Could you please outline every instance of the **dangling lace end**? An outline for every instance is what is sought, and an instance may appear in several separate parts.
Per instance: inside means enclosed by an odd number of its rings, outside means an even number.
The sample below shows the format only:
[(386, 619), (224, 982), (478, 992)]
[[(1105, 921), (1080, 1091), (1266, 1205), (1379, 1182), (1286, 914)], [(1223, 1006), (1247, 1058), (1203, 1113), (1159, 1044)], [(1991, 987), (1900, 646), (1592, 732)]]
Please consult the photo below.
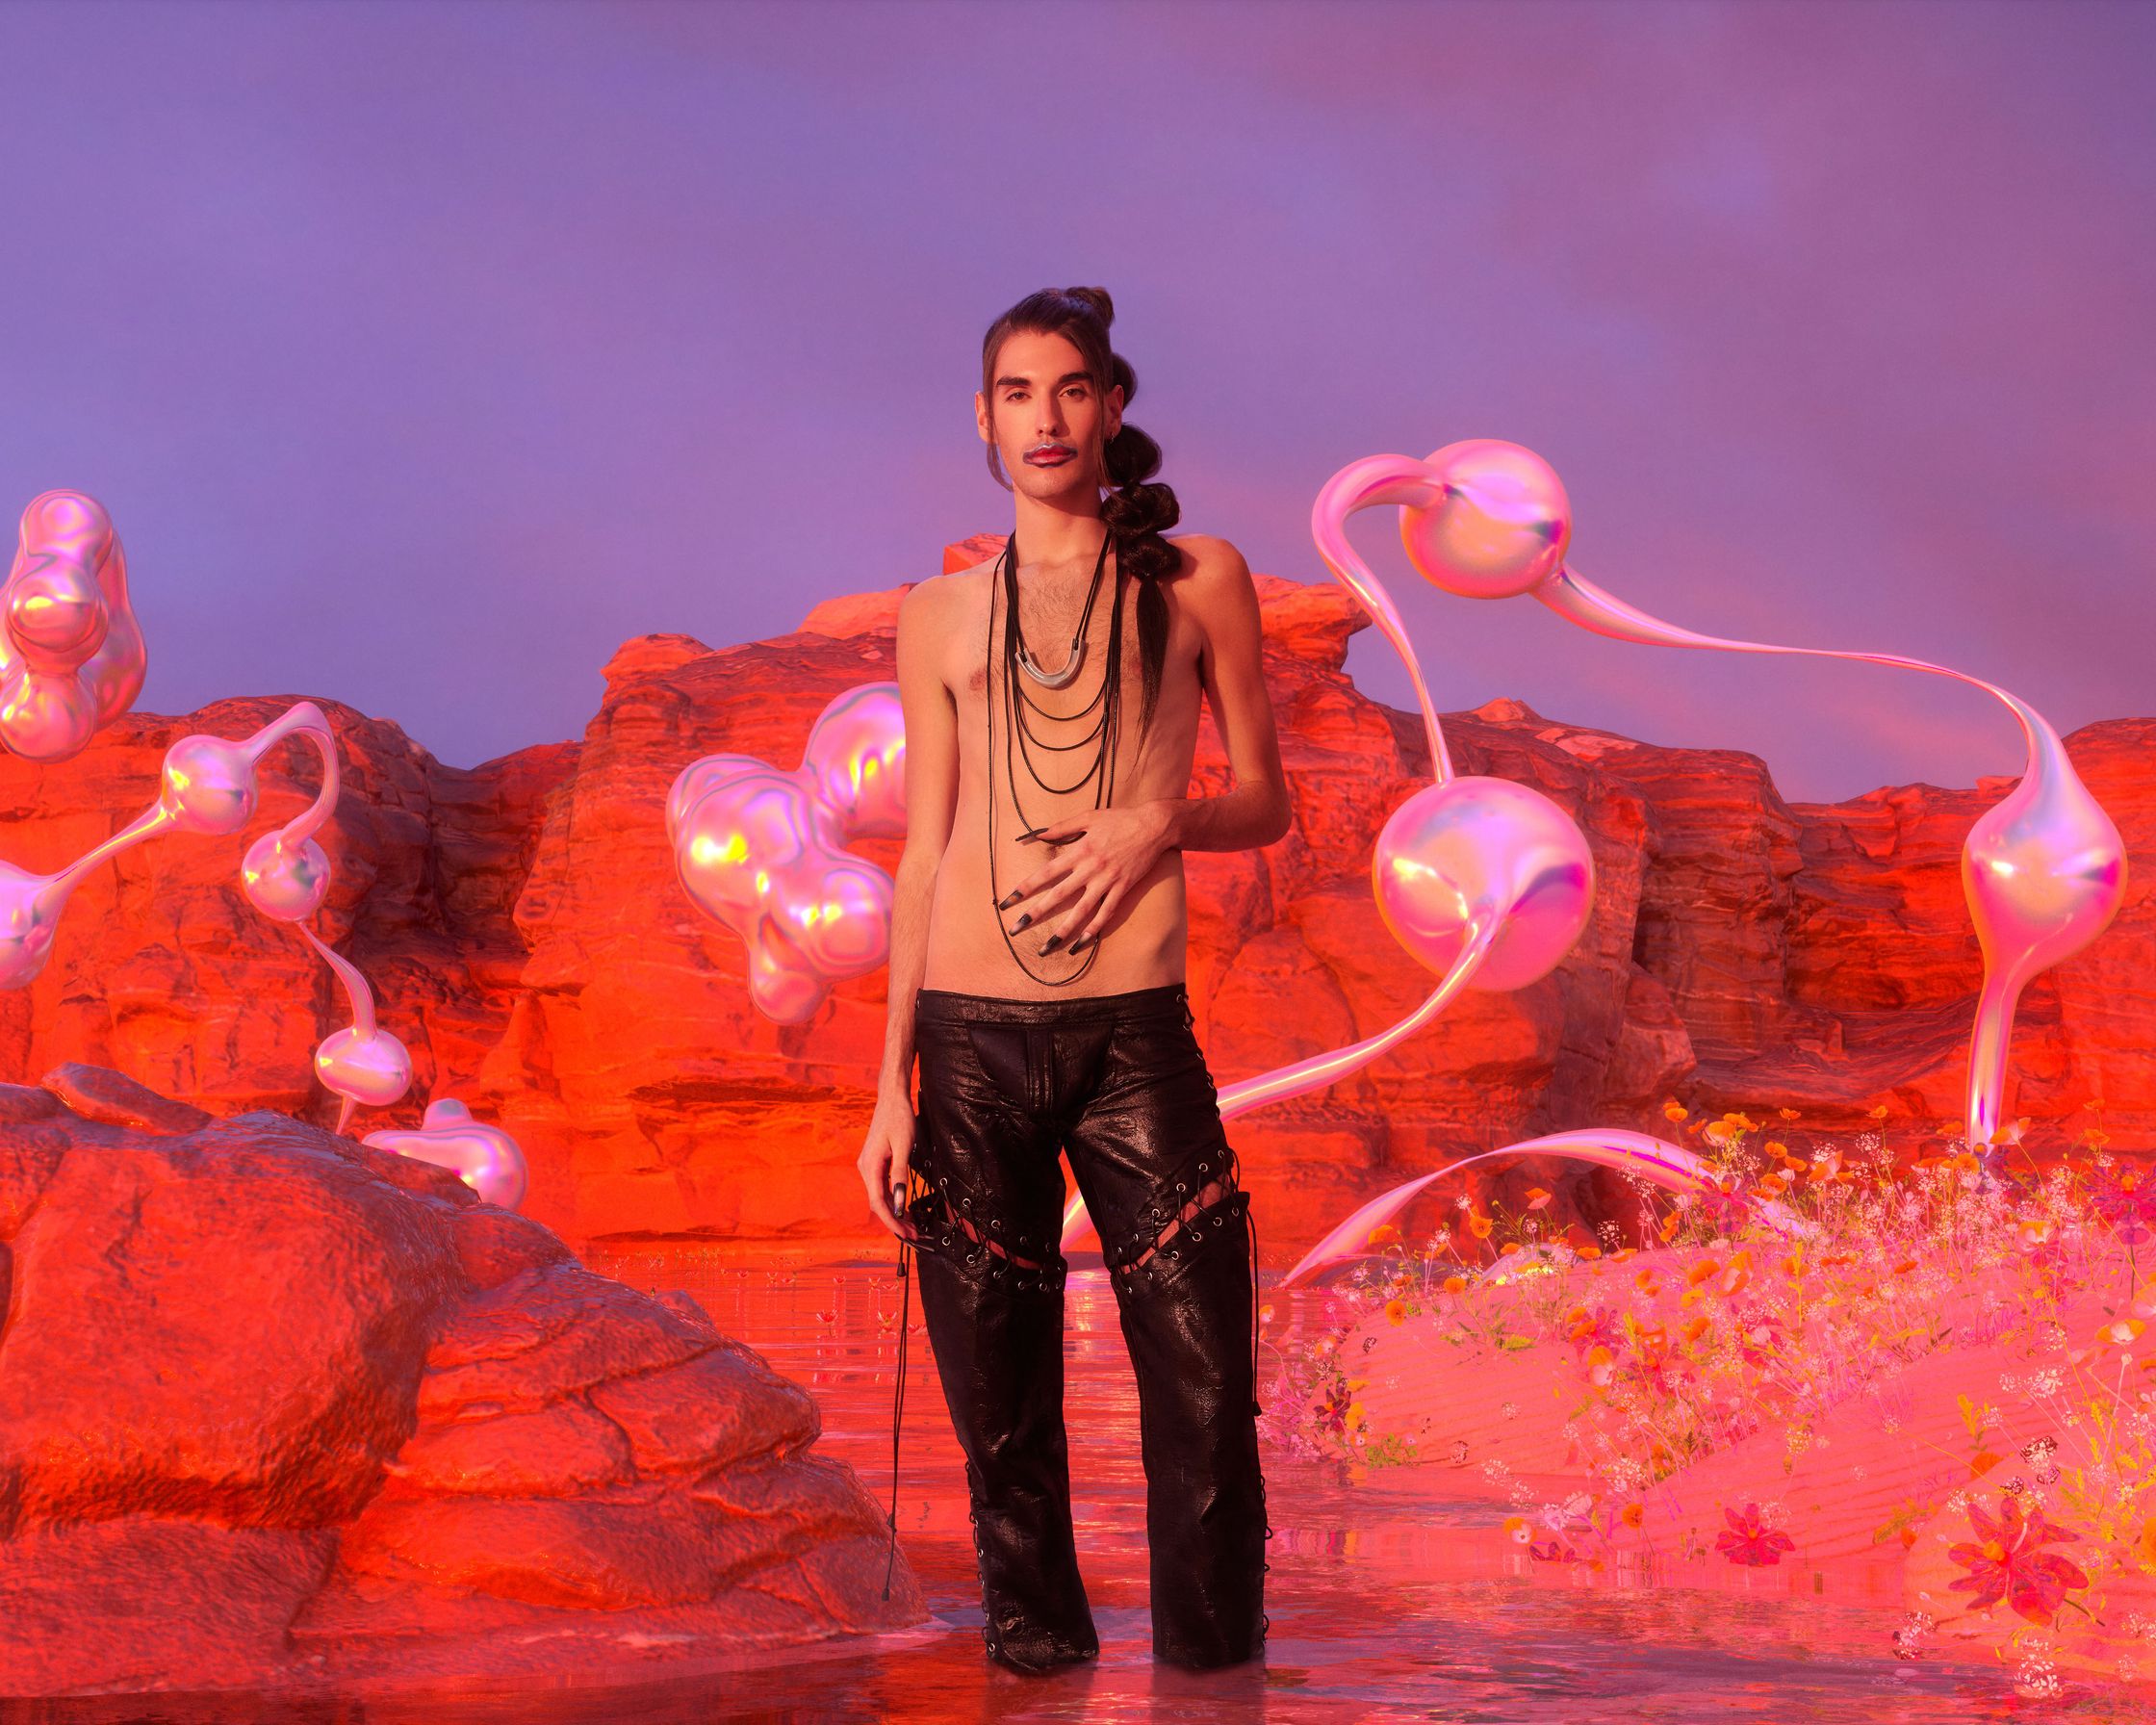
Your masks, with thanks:
[(891, 1579), (894, 1572), (897, 1540), (896, 1508), (899, 1485), (899, 1456), (909, 1333), (911, 1280), (908, 1270), (911, 1243), (900, 1239), (897, 1274), (902, 1285), (902, 1303), (893, 1411), (893, 1443), (891, 1503), (888, 1518), (890, 1543), (882, 1598), (886, 1602), (890, 1599)]
[(1246, 1207), (1246, 1219), (1249, 1232), (1250, 1249), (1252, 1313), (1251, 1352), (1251, 1383), (1252, 1412), (1254, 1416), (1262, 1413), (1257, 1392), (1262, 1315), (1260, 1300), (1259, 1262), (1254, 1207)]

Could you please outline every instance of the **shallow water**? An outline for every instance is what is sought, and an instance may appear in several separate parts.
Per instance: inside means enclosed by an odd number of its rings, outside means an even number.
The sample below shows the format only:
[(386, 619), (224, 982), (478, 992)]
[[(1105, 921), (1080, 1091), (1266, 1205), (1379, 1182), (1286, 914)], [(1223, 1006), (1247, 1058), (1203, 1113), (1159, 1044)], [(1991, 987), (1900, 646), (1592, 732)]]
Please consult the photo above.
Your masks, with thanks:
[[(1417, 1469), (1383, 1469), (1352, 1481), (1343, 1467), (1265, 1456), (1270, 1519), (1270, 1634), (1264, 1660), (1228, 1671), (1193, 1675), (1152, 1661), (1135, 1389), (1104, 1271), (1078, 1253), (1067, 1287), (1067, 1408), (1080, 1556), (1103, 1647), (1099, 1663), (1040, 1678), (1008, 1673), (986, 1660), (962, 1464), (913, 1300), (898, 1482), (900, 1548), (922, 1581), (935, 1622), (903, 1635), (790, 1650), (752, 1665), (627, 1685), (491, 1686), (302, 1701), (236, 1696), (0, 1705), (6, 1720), (498, 1722), (782, 1720), (1397, 1721), (1858, 1721), (1878, 1725), (2032, 1715), (2080, 1719), (2144, 1718), (2138, 1703), (2071, 1683), (2061, 1700), (2017, 1701), (2003, 1667), (1894, 1660), (1888, 1636), (1901, 1618), (1899, 1589), (1861, 1576), (1703, 1567), (1702, 1584), (1656, 1584), (1528, 1559), (1496, 1532), (1504, 1506), (1444, 1496), (1443, 1481)], [(881, 1505), (891, 1502), (891, 1390), (902, 1294), (891, 1254), (838, 1264), (745, 1260), (739, 1249), (624, 1246), (586, 1254), (595, 1267), (639, 1287), (690, 1291), (719, 1324), (814, 1393), (824, 1411), (823, 1452), (855, 1465)], [(1267, 1340), (1319, 1320), (1322, 1295), (1266, 1295), (1277, 1312)]]

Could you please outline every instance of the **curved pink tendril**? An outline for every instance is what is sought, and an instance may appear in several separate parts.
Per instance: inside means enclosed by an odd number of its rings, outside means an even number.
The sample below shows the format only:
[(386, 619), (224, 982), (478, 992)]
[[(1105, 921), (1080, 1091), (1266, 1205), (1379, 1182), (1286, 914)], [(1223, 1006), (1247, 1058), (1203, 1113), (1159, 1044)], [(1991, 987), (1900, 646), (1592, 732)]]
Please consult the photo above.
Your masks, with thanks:
[[(1333, 1264), (1362, 1254), (1372, 1230), (1393, 1220), (1429, 1185), (1445, 1175), (1494, 1158), (1517, 1155), (1555, 1155), (1632, 1173), (1673, 1193), (1699, 1195), (1715, 1189), (1714, 1169), (1692, 1151), (1634, 1131), (1614, 1128), (1569, 1131), (1544, 1136), (1472, 1155), (1399, 1185), (1368, 1202), (1318, 1242), (1275, 1286), (1285, 1288), (1303, 1282)], [(1775, 1200), (1753, 1200), (1753, 1211), (1784, 1233), (1810, 1235), (1817, 1228)]]
[[(249, 847), (243, 867), (243, 887), (251, 904), (270, 918), (298, 925), (323, 902), (331, 879), (328, 861), (311, 836), (329, 819), (341, 791), (341, 775), (334, 733), (321, 708), (302, 701), (239, 743), (198, 734), (180, 738), (166, 753), (157, 801), (136, 819), (53, 875), (38, 877), (0, 860), (0, 990), (25, 986), (40, 972), (51, 954), (60, 919), (69, 896), (91, 868), (166, 829), (215, 836), (229, 835), (244, 827), (255, 809), (258, 761), (270, 748), (295, 734), (312, 741), (322, 762), (322, 785), (309, 808)], [(358, 1102), (379, 1106), (397, 1100), (410, 1084), (410, 1060), (400, 1042), (376, 1024), (372, 997), (362, 974), (302, 925), (298, 930), (341, 979), (353, 1010), (354, 1023), (325, 1040), (314, 1057), (321, 1082), (344, 1099), (337, 1129), (342, 1133)]]
[(1975, 821), (1962, 850), (1962, 878), (1986, 965), (1973, 1028), (1965, 1092), (1967, 1142), (1991, 1144), (2003, 1114), (2013, 1021), (2019, 995), (2031, 979), (2090, 944), (2111, 921), (2124, 896), (2126, 849), (2114, 822), (2082, 783), (2054, 728), (2031, 707), (2003, 688), (1966, 673), (1898, 655), (1778, 645), (1706, 635), (1662, 622), (1605, 592), (1566, 567), (1533, 591), (1553, 611), (1597, 633), (1636, 644), (1840, 658), (1927, 672), (1972, 684), (1997, 699), (2018, 721), (2028, 750), (2027, 766), (2014, 791)]

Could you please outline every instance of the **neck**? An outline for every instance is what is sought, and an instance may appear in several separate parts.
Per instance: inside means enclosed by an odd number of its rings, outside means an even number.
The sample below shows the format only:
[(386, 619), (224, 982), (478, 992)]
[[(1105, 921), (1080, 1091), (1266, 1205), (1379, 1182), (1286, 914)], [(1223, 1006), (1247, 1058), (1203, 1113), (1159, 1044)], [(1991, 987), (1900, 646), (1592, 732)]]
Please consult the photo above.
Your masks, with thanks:
[(1108, 530), (1099, 511), (1099, 500), (1083, 486), (1067, 502), (1039, 500), (1020, 493), (1016, 495), (1014, 528), (1022, 568), (1084, 563), (1089, 568), (1097, 560)]

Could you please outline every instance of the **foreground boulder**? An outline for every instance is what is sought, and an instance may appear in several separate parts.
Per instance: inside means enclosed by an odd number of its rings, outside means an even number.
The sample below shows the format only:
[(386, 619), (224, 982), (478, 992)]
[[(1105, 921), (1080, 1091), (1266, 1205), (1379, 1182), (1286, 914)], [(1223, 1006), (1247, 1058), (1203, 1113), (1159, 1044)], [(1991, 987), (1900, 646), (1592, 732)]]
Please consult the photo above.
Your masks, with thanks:
[(542, 1225), (482, 1203), (452, 1175), (265, 1112), (215, 1121), (100, 1069), (74, 1067), (35, 1087), (0, 1087), (0, 1694), (256, 1686), (384, 1676), (475, 1676), (718, 1655), (916, 1623), (925, 1616), (916, 1581), (900, 1561), (884, 1600), (889, 1536), (882, 1512), (851, 1468), (811, 1454), (821, 1423), (814, 1402), (680, 1295), (653, 1298), (590, 1273)]

